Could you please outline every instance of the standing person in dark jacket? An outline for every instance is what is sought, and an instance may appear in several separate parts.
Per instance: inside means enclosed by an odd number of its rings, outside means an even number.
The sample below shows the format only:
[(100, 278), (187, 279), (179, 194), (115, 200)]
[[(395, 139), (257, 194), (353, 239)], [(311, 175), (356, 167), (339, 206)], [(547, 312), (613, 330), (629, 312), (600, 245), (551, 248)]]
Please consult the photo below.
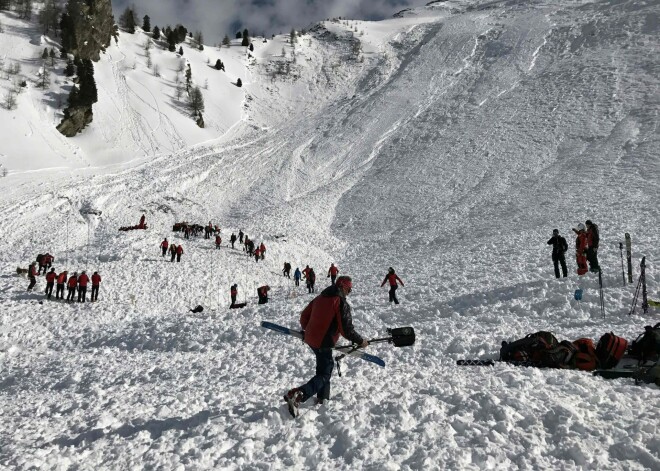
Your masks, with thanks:
[(89, 281), (89, 277), (84, 270), (78, 278), (78, 302), (86, 303), (86, 297), (87, 285)]
[(237, 284), (233, 284), (230, 288), (231, 304), (231, 306), (230, 307), (235, 305), (238, 292), (237, 288)]
[(167, 238), (164, 238), (160, 245), (162, 252), (162, 257), (166, 257), (165, 256), (168, 250), (169, 244)]
[(69, 302), (73, 302), (76, 293), (77, 279), (77, 272), (74, 272), (67, 282), (67, 287), (68, 291), (67, 300)]
[(559, 268), (559, 264), (561, 264), (563, 277), (567, 277), (567, 268), (565, 258), (565, 253), (568, 248), (567, 240), (562, 236), (559, 235), (558, 229), (553, 229), (553, 236), (548, 240), (547, 244), (553, 246), (552, 255), (552, 259), (554, 266), (554, 270), (556, 278), (560, 278)]
[(597, 257), (598, 248), (599, 244), (599, 227), (590, 220), (587, 220), (585, 223), (587, 231), (587, 244), (586, 255), (589, 265), (589, 271), (594, 272), (598, 272), (600, 269)]
[(243, 244), (243, 242), (244, 234), (242, 230), (239, 230), (239, 243)]
[(294, 278), (295, 286), (299, 286), (302, 275), (302, 274), (299, 268), (297, 267), (294, 273)]
[(47, 252), (43, 257), (43, 261), (42, 262), (44, 266), (44, 274), (45, 274), (47, 270), (51, 268), (54, 260), (54, 258), (51, 254)]
[(267, 303), (269, 299), (268, 297), (268, 293), (271, 288), (267, 285), (263, 285), (265, 286), (262, 286), (257, 289), (258, 295), (259, 301), (258, 299), (258, 304), (263, 304)]
[(38, 276), (38, 274), (36, 266), (36, 262), (32, 262), (29, 267), (28, 270), (28, 278), (30, 282), (27, 288), (27, 291), (32, 291), (36, 283), (36, 276)]
[(349, 276), (341, 276), (336, 280), (336, 284), (327, 288), (309, 304), (301, 313), (300, 323), (304, 331), (304, 340), (312, 349), (316, 358), (316, 366), (315, 375), (306, 384), (288, 391), (284, 396), (292, 416), (297, 417), (299, 405), (316, 394), (318, 404), (330, 398), (330, 382), (334, 364), (332, 353), (340, 335), (362, 348), (368, 346), (368, 341), (355, 331), (352, 320), (351, 308), (346, 299), (352, 289), (352, 282)]
[(100, 286), (101, 281), (102, 281), (101, 277), (98, 272), (94, 272), (91, 278), (92, 284), (91, 297), (91, 301), (94, 302), (98, 301), (98, 294)]
[(390, 287), (389, 296), (389, 302), (393, 302), (396, 304), (400, 304), (396, 296), (396, 291), (398, 287), (397, 281), (404, 287), (404, 283), (396, 274), (393, 268), (389, 266), (388, 272), (380, 286), (384, 286), (386, 282), (389, 282)]
[(56, 299), (64, 299), (64, 289), (67, 279), (68, 275), (68, 271), (64, 271), (57, 276), (56, 295)]
[(45, 294), (46, 292), (47, 299), (51, 299), (53, 288), (58, 275), (55, 273), (55, 269), (51, 268), (49, 272), (46, 275), (46, 289)]
[(290, 276), (291, 264), (287, 262), (285, 262), (283, 268), (283, 276), (289, 278), (290, 280)]
[(171, 257), (171, 262), (174, 262), (175, 260), (177, 249), (177, 248), (176, 244), (172, 243), (170, 246), (169, 250)]
[(234, 245), (237, 239), (236, 235), (233, 233), (232, 233), (230, 238), (230, 242), (233, 250), (235, 248)]
[(308, 293), (314, 293), (315, 291), (315, 285), (316, 275), (312, 267), (309, 271), (308, 274), (307, 283), (308, 289)]

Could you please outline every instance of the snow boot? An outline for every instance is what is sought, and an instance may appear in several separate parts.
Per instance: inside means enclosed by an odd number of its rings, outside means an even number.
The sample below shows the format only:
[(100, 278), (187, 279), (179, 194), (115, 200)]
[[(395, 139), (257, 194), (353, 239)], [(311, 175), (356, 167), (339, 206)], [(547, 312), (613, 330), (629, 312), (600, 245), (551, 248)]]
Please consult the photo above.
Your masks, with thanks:
[(297, 388), (288, 391), (283, 397), (287, 403), (289, 412), (294, 418), (298, 416), (299, 410), (299, 406), (302, 401), (303, 395), (302, 391)]

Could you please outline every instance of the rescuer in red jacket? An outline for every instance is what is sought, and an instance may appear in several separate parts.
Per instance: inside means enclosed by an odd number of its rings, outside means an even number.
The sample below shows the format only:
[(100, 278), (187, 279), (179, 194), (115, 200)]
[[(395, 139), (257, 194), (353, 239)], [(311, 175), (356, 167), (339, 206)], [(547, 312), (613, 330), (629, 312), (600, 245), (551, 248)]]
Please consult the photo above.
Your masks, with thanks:
[(352, 320), (351, 308), (346, 299), (352, 288), (351, 278), (347, 276), (342, 276), (337, 279), (335, 284), (327, 288), (308, 305), (301, 313), (300, 323), (304, 331), (304, 340), (312, 349), (316, 358), (316, 375), (304, 385), (290, 390), (284, 395), (284, 399), (287, 403), (292, 416), (297, 416), (299, 404), (316, 395), (318, 404), (328, 399), (330, 395), (330, 381), (334, 365), (332, 354), (335, 345), (340, 335), (361, 347), (366, 347), (369, 342), (355, 331)]
[(55, 269), (51, 268), (49, 272), (45, 275), (46, 281), (46, 290), (45, 292), (47, 296), (47, 299), (51, 299), (53, 288), (58, 275), (55, 273)]
[(337, 275), (339, 271), (337, 267), (332, 262), (331, 265), (328, 271), (328, 275), (331, 279), (331, 284), (334, 285), (336, 280)]
[(78, 302), (85, 303), (86, 301), (86, 296), (87, 286), (90, 280), (88, 276), (85, 271), (83, 271), (78, 278)]
[(94, 302), (98, 301), (98, 294), (100, 286), (101, 281), (102, 281), (101, 277), (98, 272), (94, 272), (91, 278), (92, 284), (91, 297), (91, 301)]
[(166, 257), (165, 256), (168, 250), (169, 244), (169, 243), (166, 237), (161, 243), (160, 245), (162, 252), (162, 257)]
[(220, 249), (221, 247), (222, 240), (220, 235), (216, 235), (215, 238), (215, 245), (216, 249)]
[(64, 299), (64, 288), (67, 280), (68, 272), (66, 271), (62, 271), (57, 278), (56, 295), (56, 299)]
[(181, 244), (177, 246), (176, 251), (177, 262), (180, 262), (181, 258), (181, 255), (184, 253), (182, 245)]
[(67, 290), (68, 288), (67, 301), (69, 302), (73, 302), (76, 293), (77, 279), (77, 272), (74, 272), (74, 273), (69, 279), (67, 282)]
[(584, 224), (580, 223), (577, 228), (572, 230), (577, 234), (576, 243), (576, 251), (577, 273), (578, 275), (582, 275), (586, 274), (588, 270), (587, 263), (587, 259), (588, 235), (585, 228)]
[(388, 281), (390, 286), (389, 297), (389, 302), (393, 302), (396, 304), (400, 304), (396, 296), (396, 291), (398, 287), (397, 281), (404, 287), (404, 283), (396, 274), (393, 268), (389, 266), (388, 272), (383, 281), (381, 287)]

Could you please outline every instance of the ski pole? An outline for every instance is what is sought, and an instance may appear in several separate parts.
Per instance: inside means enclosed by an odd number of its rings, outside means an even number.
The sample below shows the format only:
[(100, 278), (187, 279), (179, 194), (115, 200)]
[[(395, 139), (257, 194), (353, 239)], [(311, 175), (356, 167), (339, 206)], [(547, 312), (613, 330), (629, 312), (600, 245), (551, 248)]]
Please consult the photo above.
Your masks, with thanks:
[(625, 277), (624, 269), (623, 252), (623, 244), (621, 241), (619, 244), (620, 247), (621, 259), (622, 274), (623, 282), (624, 288), (626, 284)]
[(605, 317), (604, 302), (603, 294), (602, 277), (602, 271), (603, 270), (599, 269), (599, 279), (600, 293), (600, 297), (601, 311), (602, 317)]

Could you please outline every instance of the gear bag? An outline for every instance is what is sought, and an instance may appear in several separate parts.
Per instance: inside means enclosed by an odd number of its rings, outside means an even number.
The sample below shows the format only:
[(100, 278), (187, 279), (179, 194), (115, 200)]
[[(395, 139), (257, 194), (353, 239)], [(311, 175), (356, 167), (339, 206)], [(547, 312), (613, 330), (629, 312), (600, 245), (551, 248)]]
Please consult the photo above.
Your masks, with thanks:
[(596, 355), (600, 364), (600, 368), (605, 369), (614, 368), (623, 356), (628, 346), (628, 341), (622, 337), (616, 336), (611, 332), (603, 335), (598, 342), (596, 348)]
[(390, 335), (392, 339), (392, 343), (397, 347), (409, 346), (414, 344), (415, 340), (415, 335), (414, 331), (412, 327), (405, 327), (401, 328), (397, 328), (389, 329), (387, 331)]
[(544, 331), (540, 331), (532, 334), (528, 334), (525, 338), (508, 343), (503, 341), (500, 351), (500, 361), (529, 361), (535, 363), (541, 363), (542, 359), (543, 353), (557, 347), (558, 343), (557, 339), (552, 333)]
[(640, 360), (643, 362), (647, 360), (657, 360), (660, 355), (660, 323), (657, 323), (654, 327), (646, 326), (644, 333), (640, 335), (637, 339), (633, 341), (629, 351), (631, 356)]
[(586, 371), (593, 371), (599, 367), (599, 360), (592, 340), (587, 338), (580, 338), (572, 343), (576, 347), (576, 351), (571, 359), (571, 364), (574, 368)]

